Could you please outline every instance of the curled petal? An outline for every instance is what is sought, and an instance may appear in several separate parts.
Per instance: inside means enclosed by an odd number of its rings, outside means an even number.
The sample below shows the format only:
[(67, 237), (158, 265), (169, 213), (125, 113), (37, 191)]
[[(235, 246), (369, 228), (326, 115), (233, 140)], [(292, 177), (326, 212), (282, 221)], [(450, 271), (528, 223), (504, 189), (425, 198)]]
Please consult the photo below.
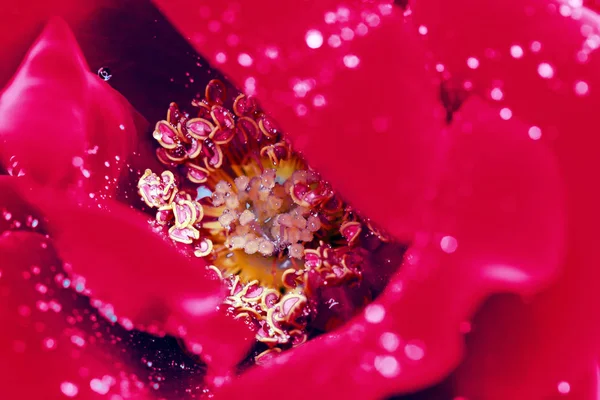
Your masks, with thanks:
[(0, 118), (3, 122), (0, 133), (3, 144), (0, 150), (0, 162), (5, 165), (16, 162), (25, 176), (39, 183), (64, 188), (86, 188), (85, 197), (91, 192), (96, 196), (111, 195), (122, 167), (119, 161), (124, 161), (135, 138), (136, 129), (130, 107), (126, 101), (95, 75), (91, 73), (69, 29), (62, 20), (52, 19), (38, 40), (33, 46), (13, 79), (0, 98)]
[[(227, 53), (227, 60), (218, 66), (241, 87), (252, 86), (265, 109), (277, 121), (308, 160), (353, 205), (391, 234), (405, 238), (410, 237), (419, 221), (424, 201), (430, 196), (431, 178), (438, 166), (436, 159), (443, 110), (438, 106), (436, 89), (424, 67), (424, 58), (414, 33), (389, 2), (352, 2), (342, 6), (336, 1), (321, 1), (308, 7), (299, 3), (294, 5), (270, 0), (261, 0), (248, 3), (222, 1), (201, 5), (215, 18), (229, 18), (217, 32), (210, 31), (207, 23), (199, 23), (197, 13), (187, 12), (199, 8), (195, 0), (154, 0), (157, 5), (186, 37), (195, 38), (191, 43), (211, 61), (219, 59), (218, 54)], [(279, 132), (263, 120), (261, 133), (269, 135)], [(331, 24), (326, 23), (326, 15), (338, 13), (345, 17)], [(357, 35), (351, 28), (362, 23), (367, 28), (365, 36)], [(232, 35), (240, 39), (236, 48), (229, 48), (227, 38)], [(343, 31), (354, 38), (344, 42), (340, 36)], [(353, 113), (358, 101), (361, 110)], [(332, 157), (333, 151), (341, 156)]]
[[(247, 329), (234, 324), (226, 318), (217, 314), (216, 309), (224, 295), (220, 282), (209, 278), (203, 260), (187, 258), (152, 230), (143, 216), (123, 206), (108, 201), (105, 209), (75, 205), (68, 196), (50, 189), (33, 188), (6, 177), (0, 181), (2, 189), (17, 191), (45, 217), (50, 238), (63, 260), (71, 264), (74, 272), (84, 277), (93, 296), (113, 305), (118, 316), (127, 318), (142, 326), (155, 324), (164, 329), (172, 328), (174, 332), (179, 332), (172, 324), (173, 320), (186, 327), (193, 325), (197, 326), (197, 330), (188, 329), (187, 341), (203, 345), (207, 355), (218, 346), (228, 346), (228, 342), (218, 343), (222, 335), (221, 330), (226, 329), (233, 335), (245, 337)], [(247, 342), (239, 341), (232, 344), (232, 353), (241, 357), (245, 348)], [(214, 357), (210, 362), (215, 365), (233, 362), (231, 358), (221, 360)]]
[[(88, 301), (74, 302), (77, 295), (57, 280), (57, 270), (62, 272), (62, 264), (45, 237), (37, 233), (22, 232), (8, 232), (0, 236), (0, 253), (2, 276), (0, 280), (0, 318), (4, 324), (0, 336), (0, 397), (7, 399), (27, 398), (62, 399), (76, 396), (81, 399), (95, 399), (100, 391), (116, 397), (129, 394), (136, 399), (151, 398), (145, 389), (138, 389), (131, 385), (131, 393), (121, 393), (121, 384), (128, 384), (126, 376), (137, 372), (123, 355), (123, 349), (110, 345), (111, 340), (88, 340), (88, 333), (94, 338), (75, 317), (83, 311), (91, 314), (95, 318), (101, 318), (96, 310), (91, 309)], [(88, 305), (86, 310), (77, 309), (83, 305)], [(98, 385), (90, 385), (90, 381), (97, 381)], [(86, 375), (80, 374), (83, 369), (87, 371)]]

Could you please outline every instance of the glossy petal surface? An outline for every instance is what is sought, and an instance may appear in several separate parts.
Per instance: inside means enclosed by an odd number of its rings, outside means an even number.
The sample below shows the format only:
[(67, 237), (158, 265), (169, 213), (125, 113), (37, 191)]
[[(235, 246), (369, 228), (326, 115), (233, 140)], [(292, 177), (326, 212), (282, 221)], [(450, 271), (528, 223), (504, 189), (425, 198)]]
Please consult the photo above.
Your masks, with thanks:
[(136, 386), (135, 376), (131, 368), (123, 366), (124, 356), (116, 346), (105, 342), (102, 336), (88, 335), (83, 327), (94, 324), (83, 320), (71, 304), (61, 304), (66, 299), (73, 301), (73, 296), (68, 296), (60, 281), (53, 281), (54, 273), (62, 268), (60, 262), (44, 237), (35, 232), (7, 232), (0, 237), (0, 259), (2, 259), (0, 284), (0, 320), (4, 323), (0, 339), (0, 348), (2, 355), (0, 362), (0, 395), (5, 399), (63, 399), (73, 397), (80, 399), (96, 399), (100, 394), (117, 395), (130, 395), (132, 399), (148, 399), (146, 392)]
[(83, 196), (89, 190), (100, 199), (113, 192), (123, 161), (132, 149), (136, 134), (136, 128), (130, 107), (126, 101), (96, 76), (91, 73), (69, 29), (62, 20), (53, 19), (29, 52), (19, 70), (0, 98), (0, 117), (3, 122), (0, 132), (1, 145), (0, 160), (11, 175), (24, 176), (41, 184), (81, 191)]
[[(450, 75), (459, 80), (471, 82), (475, 91), (506, 110), (504, 117), (514, 116), (527, 122), (529, 136), (549, 147), (557, 159), (566, 194), (566, 259), (563, 264), (564, 272), (550, 290), (524, 304), (517, 301), (493, 302), (482, 311), (472, 339), (472, 356), (459, 374), (460, 386), (465, 395), (477, 397), (493, 388), (500, 398), (532, 398), (556, 393), (559, 382), (576, 382), (579, 376), (590, 369), (597, 353), (599, 321), (592, 309), (597, 302), (599, 253), (597, 247), (600, 216), (597, 210), (599, 195), (596, 182), (599, 140), (596, 131), (600, 121), (597, 110), (600, 99), (600, 58), (597, 52), (598, 15), (580, 6), (581, 2), (539, 1), (463, 1), (450, 3), (431, 0), (415, 2), (414, 17), (417, 24), (428, 27), (425, 43), (432, 49), (432, 59), (443, 64)], [(511, 29), (502, 29), (509, 20)], [(515, 385), (505, 385), (509, 380)]]

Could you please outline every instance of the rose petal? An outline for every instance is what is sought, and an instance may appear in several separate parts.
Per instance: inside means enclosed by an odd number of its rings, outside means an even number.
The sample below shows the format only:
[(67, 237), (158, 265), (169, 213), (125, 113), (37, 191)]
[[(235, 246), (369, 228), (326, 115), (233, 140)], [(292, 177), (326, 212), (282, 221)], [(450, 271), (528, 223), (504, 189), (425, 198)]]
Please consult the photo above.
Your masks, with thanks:
[[(309, 6), (264, 0), (245, 3), (222, 1), (200, 5), (193, 0), (155, 0), (155, 2), (192, 44), (211, 61), (227, 60), (218, 67), (242, 87), (251, 89), (294, 141), (295, 147), (306, 155), (312, 166), (318, 170), (355, 206), (392, 234), (408, 238), (418, 221), (422, 204), (428, 193), (431, 174), (437, 165), (435, 161), (440, 124), (443, 114), (437, 103), (435, 89), (423, 67), (423, 57), (413, 34), (390, 3), (340, 5), (334, 1), (322, 1)], [(210, 23), (202, 15), (209, 15), (221, 24), (218, 30), (209, 30)], [(328, 13), (341, 16), (331, 25), (326, 22)], [(236, 36), (236, 47), (229, 47), (227, 37)], [(358, 24), (366, 35), (359, 34)]]
[(113, 193), (121, 167), (119, 160), (124, 162), (137, 132), (129, 105), (104, 82), (91, 73), (69, 29), (62, 20), (53, 19), (33, 46), (19, 70), (0, 98), (0, 118), (5, 121), (0, 130), (3, 145), (0, 151), (0, 160), (5, 166), (10, 165), (9, 173), (17, 167), (28, 178), (42, 184), (83, 190), (84, 195), (103, 197)]
[[(0, 338), (0, 397), (8, 399), (29, 399), (38, 398), (62, 400), (74, 396), (79, 399), (94, 399), (101, 392), (116, 396), (123, 394), (120, 389), (132, 382), (129, 377), (138, 372), (128, 365), (121, 349), (111, 344), (111, 340), (88, 340), (88, 335), (96, 339), (86, 326), (90, 324), (76, 319), (79, 311), (73, 301), (74, 293), (55, 280), (57, 271), (62, 269), (60, 262), (44, 237), (36, 233), (26, 232), (8, 232), (0, 237), (0, 256), (2, 260), (0, 284), (0, 319), (4, 322)], [(138, 399), (147, 398), (147, 392), (131, 384), (132, 398)], [(76, 345), (72, 338), (76, 333), (78, 338), (80, 345)], [(97, 311), (92, 310), (93, 317), (97, 317)]]
[(171, 321), (175, 319), (182, 325), (199, 331), (197, 335), (189, 333), (185, 340), (198, 343), (205, 347), (206, 354), (212, 354), (214, 346), (230, 346), (233, 356), (220, 359), (213, 357), (212, 364), (230, 366), (234, 356), (242, 356), (248, 343), (242, 340), (230, 344), (226, 341), (220, 342), (223, 329), (242, 339), (251, 333), (240, 324), (235, 324), (229, 319), (216, 314), (216, 309), (224, 295), (220, 283), (209, 278), (202, 259), (188, 259), (151, 229), (144, 217), (126, 207), (107, 201), (105, 209), (77, 205), (65, 195), (55, 191), (38, 187), (33, 189), (7, 176), (0, 180), (2, 190), (17, 190), (45, 216), (50, 237), (61, 257), (72, 265), (73, 271), (85, 278), (93, 296), (113, 305), (118, 316), (128, 318), (138, 324), (146, 326), (172, 327)]
[[(600, 122), (596, 107), (600, 102), (600, 92), (594, 89), (600, 85), (600, 56), (595, 48), (598, 36), (598, 16), (573, 2), (545, 1), (464, 1), (449, 3), (432, 0), (415, 3), (414, 13), (417, 23), (428, 27), (427, 42), (434, 51), (434, 57), (453, 75), (472, 82), (474, 89), (509, 110), (510, 114), (528, 121), (528, 135), (551, 148), (559, 163), (561, 176), (565, 179), (567, 198), (568, 238), (564, 274), (553, 288), (525, 305), (512, 302), (495, 304), (488, 310), (499, 314), (499, 320), (482, 312), (480, 327), (474, 332), (472, 358), (459, 376), (461, 389), (475, 397), (490, 389), (500, 397), (526, 398), (545, 397), (556, 390), (557, 382), (574, 380), (588, 368), (598, 351), (599, 321), (595, 313), (589, 312), (591, 305), (596, 303), (599, 284), (597, 265), (600, 259), (596, 244), (599, 238), (597, 228), (600, 221), (597, 205), (600, 198), (595, 182), (598, 165), (597, 149), (599, 144), (596, 128)], [(469, 68), (466, 61), (470, 56), (480, 60), (476, 69)], [(482, 353), (494, 360), (493, 365), (481, 359)], [(510, 21), (511, 29), (496, 30)], [(508, 387), (502, 383), (508, 380), (517, 383)], [(521, 380), (526, 370), (528, 375), (526, 382)], [(467, 14), (478, 16), (468, 19)], [(491, 98), (496, 87), (495, 98)]]
[[(243, 392), (263, 397), (292, 384), (295, 375), (302, 371), (311, 392), (323, 395), (368, 399), (418, 389), (437, 381), (450, 372), (460, 359), (460, 325), (487, 294), (496, 291), (513, 291), (519, 293), (532, 293), (554, 277), (562, 254), (564, 237), (563, 194), (554, 158), (545, 146), (528, 139), (526, 126), (516, 121), (505, 122), (474, 98), (463, 106), (461, 119), (452, 132), (445, 173), (430, 216), (431, 225), (427, 226), (408, 253), (405, 263), (376, 302), (366, 307), (364, 314), (329, 336), (312, 341), (289, 353), (289, 357), (265, 369), (251, 371), (220, 393), (221, 398), (233, 398)], [(322, 364), (322, 356), (340, 348), (346, 349)], [(291, 392), (289, 398), (302, 398), (301, 394)], [(277, 387), (268, 386), (265, 382), (277, 382)]]

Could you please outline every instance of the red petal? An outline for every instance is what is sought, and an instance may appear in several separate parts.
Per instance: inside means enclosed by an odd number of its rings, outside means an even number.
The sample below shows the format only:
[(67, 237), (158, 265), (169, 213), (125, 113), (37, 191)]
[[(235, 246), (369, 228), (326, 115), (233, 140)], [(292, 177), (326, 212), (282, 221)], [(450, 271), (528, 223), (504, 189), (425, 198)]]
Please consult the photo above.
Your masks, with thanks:
[[(474, 333), (472, 358), (460, 375), (461, 385), (466, 394), (476, 397), (486, 390), (492, 390), (500, 396), (536, 398), (555, 392), (559, 381), (573, 381), (588, 368), (597, 352), (600, 330), (598, 317), (591, 311), (600, 288), (597, 267), (600, 257), (597, 247), (600, 218), (597, 208), (600, 197), (596, 183), (599, 166), (597, 152), (600, 142), (596, 131), (600, 121), (597, 106), (600, 102), (600, 57), (594, 49), (598, 36), (598, 16), (585, 9), (568, 5), (577, 2), (539, 1), (462, 1), (449, 3), (435, 0), (425, 0), (415, 4), (414, 14), (417, 22), (428, 27), (427, 40), (436, 56), (453, 75), (473, 81), (475, 91), (487, 94), (495, 85), (502, 89), (501, 105), (510, 109), (513, 114), (528, 121), (533, 128), (529, 133), (551, 147), (559, 162), (561, 175), (565, 181), (567, 197), (568, 238), (564, 274), (553, 288), (527, 304), (498, 303), (487, 310), (498, 314), (498, 318), (482, 312), (480, 328)], [(477, 57), (480, 61), (478, 69), (470, 70), (466, 65), (466, 57)], [(488, 58), (485, 53), (488, 48), (496, 51), (496, 56)], [(482, 353), (495, 361), (493, 365), (481, 359)], [(470, 18), (463, 11), (467, 10), (478, 18)], [(503, 384), (507, 380), (516, 383), (509, 387)], [(522, 381), (525, 371), (528, 375), (527, 382)], [(511, 29), (505, 29), (509, 22)]]
[[(61, 15), (71, 22), (76, 24), (98, 8), (101, 2), (93, 0), (82, 2), (78, 0), (54, 0), (46, 2), (41, 1), (31, 2), (4, 2), (3, 11), (0, 15), (0, 53), (3, 61), (0, 66), (0, 86), (4, 86), (17, 68), (29, 45), (33, 42), (40, 31), (43, 23), (52, 16)], [(107, 6), (107, 2), (102, 2), (103, 6)]]
[[(2, 261), (0, 284), (0, 319), (3, 323), (0, 335), (0, 396), (4, 399), (64, 399), (75, 396), (79, 399), (96, 399), (99, 392), (120, 397), (122, 387), (136, 371), (129, 366), (120, 348), (110, 345), (111, 341), (107, 338), (97, 339), (89, 330), (89, 323), (77, 320), (79, 309), (73, 309), (73, 293), (69, 293), (54, 279), (57, 269), (61, 270), (61, 263), (42, 235), (26, 232), (10, 232), (0, 236), (0, 257)], [(130, 385), (136, 399), (146, 398), (146, 393)], [(72, 339), (76, 333), (79, 341), (77, 346)], [(97, 311), (91, 311), (92, 317), (97, 317)]]
[[(437, 381), (450, 372), (460, 359), (460, 326), (486, 294), (496, 291), (513, 291), (519, 293), (532, 293), (554, 276), (561, 256), (564, 236), (563, 195), (554, 157), (543, 145), (528, 139), (526, 126), (515, 121), (504, 122), (474, 99), (464, 105), (462, 120), (452, 132), (444, 178), (430, 216), (431, 223), (418, 238), (401, 268), (378, 301), (368, 306), (363, 315), (330, 336), (310, 342), (288, 356), (291, 362), (282, 362), (268, 368), (250, 372), (221, 393), (222, 398), (234, 398), (242, 393), (258, 393), (256, 398), (270, 395), (293, 382), (299, 372), (310, 385), (309, 391), (324, 395), (368, 399), (417, 389)], [(322, 357), (341, 348), (345, 349), (322, 363)], [(278, 382), (276, 389), (265, 382)], [(292, 392), (290, 399), (303, 397)]]
[[(403, 23), (391, 4), (343, 6), (334, 1), (320, 1), (310, 5), (266, 0), (248, 2), (218, 1), (202, 5), (199, 13), (199, 4), (193, 0), (155, 0), (157, 4), (197, 49), (212, 61), (227, 59), (219, 68), (248, 91), (256, 93), (261, 102), (294, 141), (296, 148), (305, 154), (313, 167), (320, 171), (354, 205), (392, 234), (410, 236), (427, 191), (434, 162), (442, 113), (437, 104), (435, 89), (423, 67), (423, 57), (412, 31)], [(236, 47), (229, 47), (227, 37), (238, 38)], [(338, 21), (328, 24), (330, 14)], [(208, 28), (216, 25), (221, 28), (216, 31)]]
[[(207, 354), (211, 354), (215, 346), (231, 346), (231, 354), (242, 356), (248, 343), (239, 340), (230, 345), (225, 339), (220, 344), (216, 339), (222, 340), (222, 332), (226, 330), (241, 339), (249, 334), (246, 329), (215, 313), (224, 295), (220, 283), (209, 278), (202, 259), (190, 259), (183, 255), (151, 229), (146, 219), (136, 212), (107, 200), (105, 208), (78, 206), (67, 197), (49, 189), (26, 189), (22, 184), (19, 191), (46, 217), (50, 236), (62, 259), (72, 265), (74, 272), (84, 277), (93, 296), (113, 305), (118, 317), (127, 317), (135, 323), (143, 325), (157, 324), (160, 329), (171, 326), (173, 318), (186, 327), (193, 327), (186, 339), (204, 345)], [(2, 190), (13, 190), (17, 182), (6, 177), (0, 180)], [(220, 365), (232, 362), (231, 357), (223, 360), (213, 358), (213, 364)], [(201, 331), (194, 335), (195, 330)]]
[(90, 193), (99, 197), (113, 192), (122, 165), (131, 148), (136, 131), (129, 104), (95, 75), (91, 73), (69, 29), (63, 21), (54, 18), (48, 25), (28, 54), (21, 67), (0, 99), (0, 117), (4, 122), (0, 130), (0, 136), (4, 144), (0, 150), (0, 161), (11, 170), (20, 169), (29, 178), (39, 183), (60, 187), (83, 188), (85, 197)]

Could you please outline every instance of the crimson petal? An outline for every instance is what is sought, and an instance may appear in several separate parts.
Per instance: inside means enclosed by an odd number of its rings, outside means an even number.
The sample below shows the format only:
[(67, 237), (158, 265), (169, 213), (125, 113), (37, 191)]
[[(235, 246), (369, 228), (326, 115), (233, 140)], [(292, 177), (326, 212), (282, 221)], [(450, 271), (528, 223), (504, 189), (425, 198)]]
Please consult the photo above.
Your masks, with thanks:
[[(195, 0), (154, 0), (159, 7), (192, 44), (211, 61), (227, 60), (217, 65), (240, 86), (256, 93), (262, 104), (292, 138), (296, 148), (304, 153), (313, 167), (320, 171), (350, 202), (392, 234), (405, 238), (411, 235), (419, 217), (423, 201), (427, 197), (431, 175), (436, 166), (436, 151), (443, 113), (436, 101), (436, 91), (423, 67), (423, 56), (413, 32), (402, 21), (390, 2), (376, 2), (372, 4), (353, 2), (346, 6), (331, 0), (317, 2), (308, 7), (303, 3), (291, 4), (269, 0), (262, 0), (246, 3), (223, 1), (200, 5)], [(221, 22), (217, 31), (208, 29), (214, 25), (202, 20), (203, 16)], [(229, 47), (227, 37), (237, 37), (236, 47)]]
[[(0, 99), (0, 117), (4, 122), (0, 130), (3, 145), (0, 151), (0, 160), (15, 175), (23, 175), (43, 184), (72, 189), (84, 188), (84, 194), (100, 197), (111, 195), (115, 188), (122, 165), (131, 148), (136, 129), (133, 117), (128, 103), (95, 75), (91, 73), (69, 29), (61, 19), (53, 19), (31, 49), (21, 67)], [(17, 167), (20, 173), (14, 171)]]
[[(113, 305), (117, 314), (145, 327), (155, 325), (164, 330), (170, 328), (173, 333), (180, 334), (172, 324), (173, 319), (180, 325), (200, 330), (196, 336), (191, 332), (185, 339), (205, 346), (205, 355), (210, 355), (214, 346), (223, 346), (215, 338), (221, 339), (223, 329), (242, 338), (249, 334), (246, 329), (217, 314), (215, 309), (220, 303), (224, 294), (219, 282), (209, 278), (203, 261), (199, 259), (190, 259), (178, 252), (171, 244), (151, 230), (146, 219), (136, 212), (124, 206), (108, 201), (104, 208), (79, 206), (62, 193), (49, 189), (31, 188), (5, 176), (0, 182), (3, 191), (18, 191), (44, 215), (52, 241), (63, 260), (71, 264), (74, 272), (85, 278), (93, 296)], [(242, 355), (248, 343), (239, 340), (231, 345), (233, 354)], [(235, 362), (230, 359), (221, 360), (213, 356), (213, 365)]]
[[(79, 333), (77, 320), (72, 316), (65, 317), (66, 313), (59, 299), (59, 292), (65, 289), (52, 279), (53, 273), (61, 264), (48, 242), (42, 235), (30, 232), (8, 232), (0, 236), (0, 258), (2, 262), (0, 284), (0, 319), (3, 323), (0, 339), (0, 397), (7, 399), (29, 399), (38, 398), (62, 400), (71, 397), (82, 399), (96, 399), (99, 393), (120, 397), (123, 386), (134, 382), (129, 379), (136, 371), (128, 368), (123, 361), (121, 350), (99, 341), (87, 340), (87, 336)], [(137, 389), (131, 384), (133, 398), (140, 399), (150, 398), (147, 391)]]
[[(528, 138), (526, 126), (515, 121), (505, 122), (474, 98), (463, 106), (462, 121), (451, 131), (447, 165), (431, 217), (432, 225), (426, 226), (407, 255), (405, 263), (376, 302), (366, 307), (364, 314), (332, 334), (309, 343), (279, 358), (278, 364), (252, 371), (221, 392), (222, 398), (232, 398), (244, 392), (265, 396), (293, 383), (293, 377), (302, 372), (312, 391), (323, 395), (367, 399), (418, 389), (440, 380), (455, 367), (461, 358), (460, 327), (481, 300), (491, 292), (507, 290), (530, 295), (555, 277), (563, 249), (564, 232), (563, 195), (554, 158), (548, 149)], [(322, 364), (323, 355), (340, 348), (346, 350)], [(266, 382), (277, 382), (277, 387), (267, 386)], [(290, 393), (291, 398), (301, 398), (301, 394)]]

